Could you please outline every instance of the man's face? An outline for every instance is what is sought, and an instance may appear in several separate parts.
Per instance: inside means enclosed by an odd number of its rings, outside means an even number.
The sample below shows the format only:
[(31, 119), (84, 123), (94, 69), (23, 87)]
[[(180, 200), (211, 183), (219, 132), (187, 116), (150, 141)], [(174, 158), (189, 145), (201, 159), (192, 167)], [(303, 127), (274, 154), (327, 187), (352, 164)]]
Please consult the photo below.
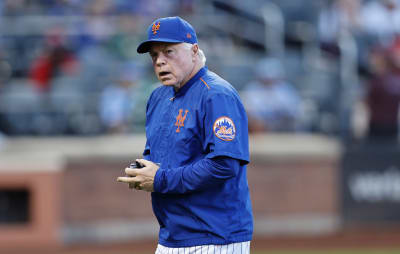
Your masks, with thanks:
[(193, 51), (189, 48), (183, 43), (174, 43), (154, 42), (151, 46), (149, 54), (150, 54), (152, 61), (154, 70), (157, 77), (163, 85), (169, 86), (173, 86), (178, 89), (190, 79), (190, 75), (193, 70), (195, 60), (194, 56)]

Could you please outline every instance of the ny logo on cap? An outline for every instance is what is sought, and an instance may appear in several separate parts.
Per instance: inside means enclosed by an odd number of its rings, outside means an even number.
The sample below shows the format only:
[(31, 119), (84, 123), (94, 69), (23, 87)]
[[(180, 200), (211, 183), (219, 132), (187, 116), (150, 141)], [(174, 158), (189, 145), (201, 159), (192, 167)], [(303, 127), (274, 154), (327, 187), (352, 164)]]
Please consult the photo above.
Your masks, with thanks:
[(156, 23), (158, 24), (154, 23), (153, 22), (152, 29), (153, 34), (156, 34), (160, 27), (160, 22)]

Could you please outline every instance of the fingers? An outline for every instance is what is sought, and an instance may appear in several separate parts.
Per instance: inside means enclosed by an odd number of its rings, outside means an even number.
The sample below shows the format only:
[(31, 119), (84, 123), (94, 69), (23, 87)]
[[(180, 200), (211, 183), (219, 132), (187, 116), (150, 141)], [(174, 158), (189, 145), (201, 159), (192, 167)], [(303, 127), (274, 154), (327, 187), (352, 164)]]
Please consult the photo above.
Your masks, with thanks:
[(144, 173), (145, 172), (146, 172), (145, 165), (145, 167), (141, 168), (125, 168), (125, 173), (130, 176), (134, 176), (134, 177)]
[(136, 161), (143, 165), (145, 166), (143, 167), (146, 167), (150, 165), (151, 165), (152, 162), (144, 159), (136, 159)]
[(128, 183), (130, 189), (134, 189), (141, 190), (142, 188), (141, 181), (144, 179), (140, 179), (137, 177), (118, 177), (117, 180), (119, 182)]
[(125, 173), (130, 176), (133, 176), (134, 177), (138, 175), (139, 173), (137, 168), (125, 168)]
[(118, 182), (131, 183), (139, 183), (144, 179), (141, 179), (137, 177), (118, 177), (117, 180)]
[(131, 189), (142, 190), (141, 184), (137, 183), (129, 183), (129, 188)]
[(152, 192), (154, 187), (153, 186), (154, 176), (159, 167), (160, 166), (148, 160), (142, 159), (135, 160), (143, 166), (142, 168), (125, 168), (125, 172), (127, 176), (117, 178), (118, 182), (128, 183), (130, 189), (144, 190), (145, 191)]
[(145, 167), (139, 168), (125, 168), (125, 173), (130, 176), (147, 175), (151, 175), (155, 173), (153, 171), (158, 169), (159, 167), (158, 165), (150, 161), (149, 161), (142, 159), (137, 159), (136, 161), (143, 165)]
[(150, 166), (152, 163), (152, 162), (142, 159), (136, 159), (136, 161), (142, 165), (144, 166), (141, 168), (125, 168), (125, 173), (128, 175), (132, 176), (136, 176), (141, 173), (143, 172), (143, 168)]

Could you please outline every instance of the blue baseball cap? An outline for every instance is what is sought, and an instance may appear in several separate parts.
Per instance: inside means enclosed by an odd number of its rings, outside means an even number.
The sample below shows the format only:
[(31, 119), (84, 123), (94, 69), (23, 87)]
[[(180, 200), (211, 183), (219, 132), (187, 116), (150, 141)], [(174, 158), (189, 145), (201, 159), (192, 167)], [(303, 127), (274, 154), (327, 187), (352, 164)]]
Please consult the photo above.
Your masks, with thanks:
[(197, 43), (197, 38), (196, 33), (194, 29), (188, 22), (183, 19), (179, 17), (168, 17), (162, 18), (156, 20), (148, 27), (147, 31), (148, 35), (148, 39), (140, 44), (137, 48), (137, 52), (141, 54), (144, 53), (149, 52), (151, 43), (156, 42), (180, 43), (184, 42), (188, 43), (193, 44)]

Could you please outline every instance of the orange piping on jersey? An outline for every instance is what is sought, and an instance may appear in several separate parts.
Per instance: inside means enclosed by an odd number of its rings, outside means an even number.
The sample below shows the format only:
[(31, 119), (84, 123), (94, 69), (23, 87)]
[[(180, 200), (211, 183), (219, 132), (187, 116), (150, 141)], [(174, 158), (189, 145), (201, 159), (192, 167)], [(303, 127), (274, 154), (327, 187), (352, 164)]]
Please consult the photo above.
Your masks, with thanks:
[(201, 78), (199, 79), (205, 84), (208, 89), (210, 89), (209, 85)]

